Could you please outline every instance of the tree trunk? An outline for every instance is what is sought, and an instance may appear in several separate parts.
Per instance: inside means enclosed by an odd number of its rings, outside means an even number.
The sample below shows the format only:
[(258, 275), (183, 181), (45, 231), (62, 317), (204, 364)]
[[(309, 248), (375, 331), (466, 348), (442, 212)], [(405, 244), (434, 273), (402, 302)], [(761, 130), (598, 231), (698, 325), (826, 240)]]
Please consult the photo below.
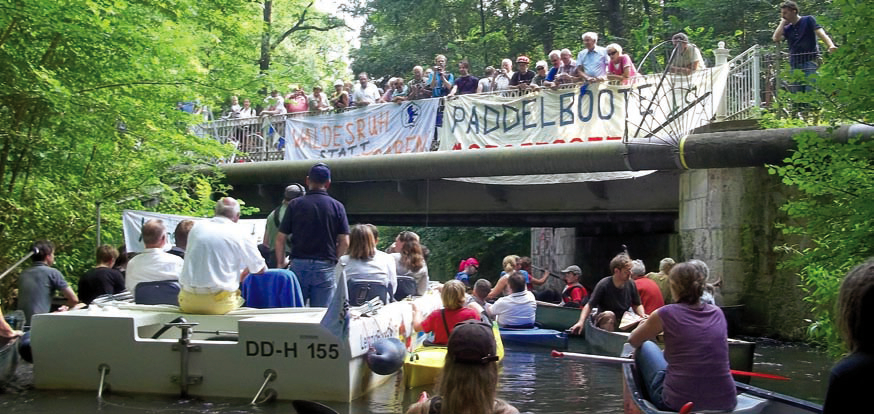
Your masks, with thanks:
[(261, 55), (259, 61), (260, 74), (265, 74), (270, 69), (270, 53), (271, 55), (270, 41), (272, 10), (272, 0), (265, 0), (263, 12), (263, 21), (264, 23), (261, 42)]

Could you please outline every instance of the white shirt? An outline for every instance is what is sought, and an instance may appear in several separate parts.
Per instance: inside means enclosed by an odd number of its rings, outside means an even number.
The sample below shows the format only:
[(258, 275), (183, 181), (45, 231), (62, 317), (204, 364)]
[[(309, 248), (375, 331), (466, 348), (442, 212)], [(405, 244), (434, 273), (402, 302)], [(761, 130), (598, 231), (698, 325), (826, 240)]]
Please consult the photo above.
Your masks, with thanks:
[(246, 109), (245, 107), (240, 109), (240, 118), (246, 118), (255, 117), (256, 115), (255, 109), (251, 107), (247, 108)]
[(499, 299), (487, 309), (490, 314), (494, 315), (500, 327), (509, 326), (514, 326), (529, 325), (535, 323), (536, 305), (536, 301), (534, 295), (528, 290), (521, 292), (513, 293), (509, 296), (505, 296)]
[(367, 280), (382, 281), (388, 286), (388, 290), (391, 295), (394, 295), (397, 285), (397, 278), (395, 260), (392, 256), (384, 252), (376, 251), (374, 257), (368, 261), (353, 259), (347, 255), (341, 256), (335, 269), (335, 273), (338, 277), (345, 267), (347, 281), (350, 280)]
[(161, 248), (147, 248), (131, 259), (127, 265), (125, 280), (125, 288), (134, 295), (137, 284), (144, 282), (171, 280), (178, 280), (183, 267), (183, 259), (177, 256), (166, 252)]
[(244, 229), (226, 217), (215, 217), (209, 220), (197, 221), (190, 231), (184, 264), (179, 280), (183, 290), (197, 293), (217, 293), (221, 291), (234, 291), (239, 290), (240, 274), (246, 268), (253, 273), (259, 272), (266, 267), (265, 261), (260, 254), (254, 241), (245, 233)]
[(379, 92), (374, 83), (368, 82), (366, 87), (362, 90), (360, 83), (356, 84), (354, 88), (352, 96), (352, 100), (357, 104), (360, 102), (366, 102), (372, 104), (378, 101), (381, 97)]

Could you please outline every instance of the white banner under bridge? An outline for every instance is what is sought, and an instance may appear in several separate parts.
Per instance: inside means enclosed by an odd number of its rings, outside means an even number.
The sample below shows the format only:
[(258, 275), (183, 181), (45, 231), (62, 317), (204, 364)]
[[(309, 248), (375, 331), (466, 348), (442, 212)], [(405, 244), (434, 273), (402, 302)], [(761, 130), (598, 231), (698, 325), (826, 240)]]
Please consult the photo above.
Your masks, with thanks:
[(424, 152), (429, 150), (433, 141), (436, 117), (439, 104), (438, 98), (396, 103), (376, 104), (340, 113), (314, 116), (288, 118), (285, 127), (285, 160), (295, 160), (324, 159), (386, 154)]
[(446, 100), (443, 126), (440, 131), (440, 150), (465, 150), (518, 146), (591, 143), (640, 138), (652, 138), (670, 145), (695, 128), (710, 122), (724, 93), (728, 64), (716, 68), (697, 71), (691, 75), (657, 74), (637, 77), (624, 83), (604, 82), (558, 90), (546, 89), (516, 96), (507, 96), (507, 92), (490, 95), (466, 95)]

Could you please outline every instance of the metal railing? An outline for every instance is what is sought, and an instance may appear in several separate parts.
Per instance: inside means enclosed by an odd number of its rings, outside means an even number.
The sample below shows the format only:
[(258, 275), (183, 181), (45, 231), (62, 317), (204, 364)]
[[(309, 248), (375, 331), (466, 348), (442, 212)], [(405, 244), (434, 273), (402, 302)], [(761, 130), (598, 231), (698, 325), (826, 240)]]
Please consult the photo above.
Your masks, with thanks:
[(755, 45), (726, 63), (730, 66), (726, 85), (723, 116), (725, 120), (735, 120), (746, 119), (754, 117), (762, 102), (761, 87), (762, 47)]

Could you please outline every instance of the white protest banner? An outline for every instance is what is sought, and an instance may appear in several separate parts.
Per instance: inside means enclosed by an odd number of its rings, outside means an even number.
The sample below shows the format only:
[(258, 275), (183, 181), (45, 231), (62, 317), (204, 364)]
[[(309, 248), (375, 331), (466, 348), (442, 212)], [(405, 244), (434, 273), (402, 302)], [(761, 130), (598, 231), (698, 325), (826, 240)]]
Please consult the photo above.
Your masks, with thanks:
[[(142, 227), (145, 222), (152, 219), (162, 219), (168, 235), (167, 239), (168, 244), (164, 246), (164, 250), (168, 250), (175, 242), (173, 235), (175, 229), (178, 223), (184, 220), (190, 220), (197, 221), (209, 219), (207, 218), (182, 216), (142, 211), (130, 210), (124, 210), (122, 215), (124, 240), (127, 252), (139, 252), (145, 249), (142, 239)], [(266, 219), (240, 219), (236, 225), (245, 227), (247, 234), (251, 235), (253, 241), (260, 244), (263, 238), (266, 223)]]
[(445, 101), (444, 124), (440, 131), (440, 150), (462, 150), (519, 146), (614, 141), (654, 136), (658, 138), (685, 134), (697, 127), (708, 123), (723, 95), (728, 68), (724, 65), (717, 68), (698, 71), (690, 75), (648, 75), (635, 78), (627, 83), (603, 82), (570, 89), (544, 89), (519, 96), (485, 95), (466, 95)]
[(401, 153), (422, 152), (429, 150), (434, 137), (435, 122), (440, 99), (425, 99), (398, 103), (375, 104), (341, 113), (315, 116), (290, 118), (286, 120), (285, 135), (286, 143), (285, 160), (304, 160)]

